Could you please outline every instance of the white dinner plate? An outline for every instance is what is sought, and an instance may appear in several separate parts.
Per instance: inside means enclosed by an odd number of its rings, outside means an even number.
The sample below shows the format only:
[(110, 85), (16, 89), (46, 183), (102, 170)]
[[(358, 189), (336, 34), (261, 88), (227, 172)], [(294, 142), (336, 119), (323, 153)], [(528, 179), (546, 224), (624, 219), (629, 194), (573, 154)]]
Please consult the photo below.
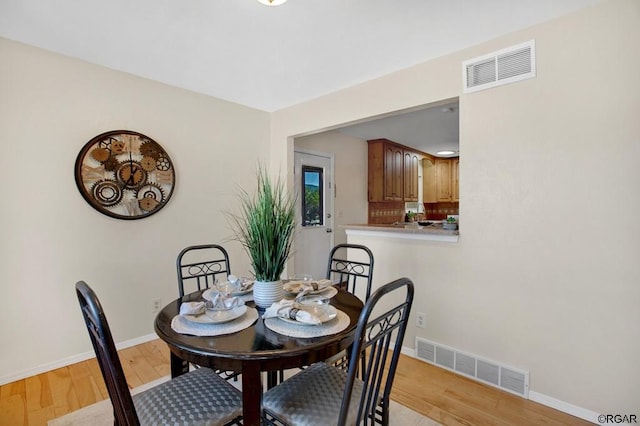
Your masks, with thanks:
[[(307, 284), (310, 282), (300, 281), (289, 281), (282, 286), (285, 292), (291, 295), (296, 295), (303, 291), (303, 286), (306, 282)], [(306, 294), (318, 294), (323, 292), (332, 287), (329, 285), (322, 288), (323, 289), (313, 290), (310, 291)]]
[[(323, 323), (330, 321), (337, 316), (337, 312), (336, 308), (330, 305), (305, 305), (300, 307), (300, 309), (311, 313), (314, 315)], [(315, 325), (294, 320), (287, 318), (281, 317), (277, 317), (282, 321), (294, 324), (301, 325)]]
[(227, 310), (219, 310), (207, 309), (205, 313), (200, 315), (184, 315), (184, 318), (194, 323), (215, 324), (227, 322), (240, 317), (246, 313), (247, 309), (247, 305), (243, 305)]

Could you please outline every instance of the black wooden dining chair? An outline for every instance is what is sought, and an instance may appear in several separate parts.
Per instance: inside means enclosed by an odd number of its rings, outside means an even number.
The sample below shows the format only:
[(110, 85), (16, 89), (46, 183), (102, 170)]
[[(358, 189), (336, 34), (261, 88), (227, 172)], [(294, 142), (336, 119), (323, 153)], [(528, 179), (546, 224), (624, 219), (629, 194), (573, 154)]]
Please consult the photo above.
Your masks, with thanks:
[(384, 425), (389, 425), (389, 399), (413, 300), (414, 288), (412, 281), (402, 277), (379, 288), (368, 299), (360, 315), (351, 352), (351, 359), (364, 358), (364, 363), (351, 363), (347, 371), (323, 362), (313, 364), (302, 371), (269, 390), (263, 396), (263, 415), (265, 423), (279, 425), (354, 425), (378, 423)]
[[(365, 302), (370, 297), (372, 284), (374, 261), (374, 257), (372, 252), (367, 246), (356, 244), (337, 244), (330, 252), (327, 268), (326, 278), (333, 281), (335, 286), (356, 295), (356, 288), (364, 286)], [(327, 362), (346, 370), (348, 367), (348, 351), (343, 351), (330, 358)]]
[(373, 254), (369, 248), (363, 245), (355, 244), (339, 244), (331, 249), (327, 267), (326, 278), (331, 280), (337, 286), (355, 294), (357, 287), (363, 285), (365, 289), (365, 301), (370, 297), (373, 274), (374, 258)]
[[(370, 297), (373, 275), (374, 257), (372, 251), (364, 245), (343, 243), (335, 246), (330, 250), (325, 279), (331, 280), (337, 288), (347, 291), (357, 296), (356, 292), (356, 288), (361, 285), (365, 287), (365, 301)], [(348, 355), (347, 351), (342, 351), (325, 361), (346, 370), (348, 367)], [(284, 376), (284, 372), (280, 370), (278, 378), (281, 382)]]
[(176, 263), (179, 293), (180, 297), (184, 296), (186, 287), (188, 287), (187, 293), (212, 287), (219, 275), (225, 278), (231, 273), (228, 253), (222, 246), (215, 244), (205, 244), (185, 247), (178, 255)]
[(80, 306), (113, 408), (114, 425), (167, 424), (197, 424), (218, 425), (239, 424), (242, 414), (242, 395), (237, 389), (208, 368), (201, 368), (185, 374), (132, 396), (129, 390), (106, 317), (100, 302), (93, 290), (83, 281), (79, 281), (75, 287)]
[[(178, 255), (176, 262), (179, 296), (182, 297), (188, 293), (213, 287), (219, 276), (225, 279), (231, 273), (228, 253), (225, 248), (217, 244), (204, 244), (185, 247)], [(226, 380), (232, 379), (237, 380), (239, 373), (231, 371), (217, 370), (216, 373)], [(198, 365), (192, 364), (194, 368), (200, 368)]]

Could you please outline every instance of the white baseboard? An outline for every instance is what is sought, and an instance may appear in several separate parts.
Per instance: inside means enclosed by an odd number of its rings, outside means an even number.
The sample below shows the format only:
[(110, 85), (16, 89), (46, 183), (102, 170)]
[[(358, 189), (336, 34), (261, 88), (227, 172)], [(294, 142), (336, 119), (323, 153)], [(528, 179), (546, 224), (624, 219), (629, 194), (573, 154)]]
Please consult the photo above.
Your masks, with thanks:
[(598, 413), (574, 405), (551, 397), (534, 391), (529, 390), (529, 399), (533, 401), (557, 410), (599, 425), (598, 418)]
[[(529, 390), (529, 400), (533, 401), (565, 413), (585, 420), (593, 423), (598, 424), (598, 414), (590, 410), (580, 407), (574, 405), (551, 397), (531, 390)], [(416, 356), (414, 348), (403, 346), (401, 353), (426, 363), (425, 361), (418, 358)], [(439, 366), (435, 365), (433, 366), (437, 367)]]
[(402, 348), (401, 353), (414, 358), (418, 359), (415, 354), (415, 349), (404, 346), (402, 346)]
[[(95, 357), (95, 351), (89, 351), (51, 362), (27, 369), (19, 371), (0, 377), (0, 386), (18, 380), (37, 375), (49, 371), (76, 363)], [(153, 333), (115, 344), (118, 350), (130, 347), (153, 340), (158, 339), (157, 335)]]

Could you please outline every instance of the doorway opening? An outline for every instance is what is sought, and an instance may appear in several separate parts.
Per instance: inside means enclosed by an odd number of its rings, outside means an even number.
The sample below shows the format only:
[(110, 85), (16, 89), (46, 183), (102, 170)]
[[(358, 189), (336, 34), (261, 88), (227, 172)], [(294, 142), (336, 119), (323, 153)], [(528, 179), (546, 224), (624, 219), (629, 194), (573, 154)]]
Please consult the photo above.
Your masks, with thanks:
[(295, 149), (294, 154), (294, 168), (295, 190), (298, 195), (296, 205), (296, 219), (297, 227), (294, 238), (294, 275), (310, 275), (315, 279), (324, 278), (330, 250), (333, 245), (333, 166), (334, 160), (332, 155), (300, 149)]

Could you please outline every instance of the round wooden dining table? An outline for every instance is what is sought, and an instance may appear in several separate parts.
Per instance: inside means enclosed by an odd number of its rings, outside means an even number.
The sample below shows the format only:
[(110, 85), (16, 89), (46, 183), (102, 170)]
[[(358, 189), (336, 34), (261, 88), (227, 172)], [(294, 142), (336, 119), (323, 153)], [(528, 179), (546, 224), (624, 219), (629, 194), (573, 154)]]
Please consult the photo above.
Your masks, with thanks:
[[(155, 330), (160, 339), (166, 342), (170, 350), (172, 379), (187, 372), (191, 363), (215, 369), (241, 373), (243, 394), (243, 425), (259, 425), (261, 416), (262, 381), (261, 372), (267, 372), (272, 379), (278, 371), (300, 367), (325, 360), (348, 348), (353, 341), (359, 315), (363, 307), (362, 301), (352, 294), (340, 289), (330, 302), (334, 307), (348, 315), (349, 321), (347, 328), (338, 333), (321, 337), (305, 338), (292, 337), (274, 332), (265, 326), (260, 310), (259, 317), (251, 326), (235, 333), (216, 336), (197, 336), (178, 333), (171, 328), (172, 319), (179, 314), (180, 306), (183, 302), (202, 301), (202, 291), (191, 293), (170, 303), (159, 312), (155, 320)], [(256, 306), (251, 302), (247, 302), (247, 306)]]

